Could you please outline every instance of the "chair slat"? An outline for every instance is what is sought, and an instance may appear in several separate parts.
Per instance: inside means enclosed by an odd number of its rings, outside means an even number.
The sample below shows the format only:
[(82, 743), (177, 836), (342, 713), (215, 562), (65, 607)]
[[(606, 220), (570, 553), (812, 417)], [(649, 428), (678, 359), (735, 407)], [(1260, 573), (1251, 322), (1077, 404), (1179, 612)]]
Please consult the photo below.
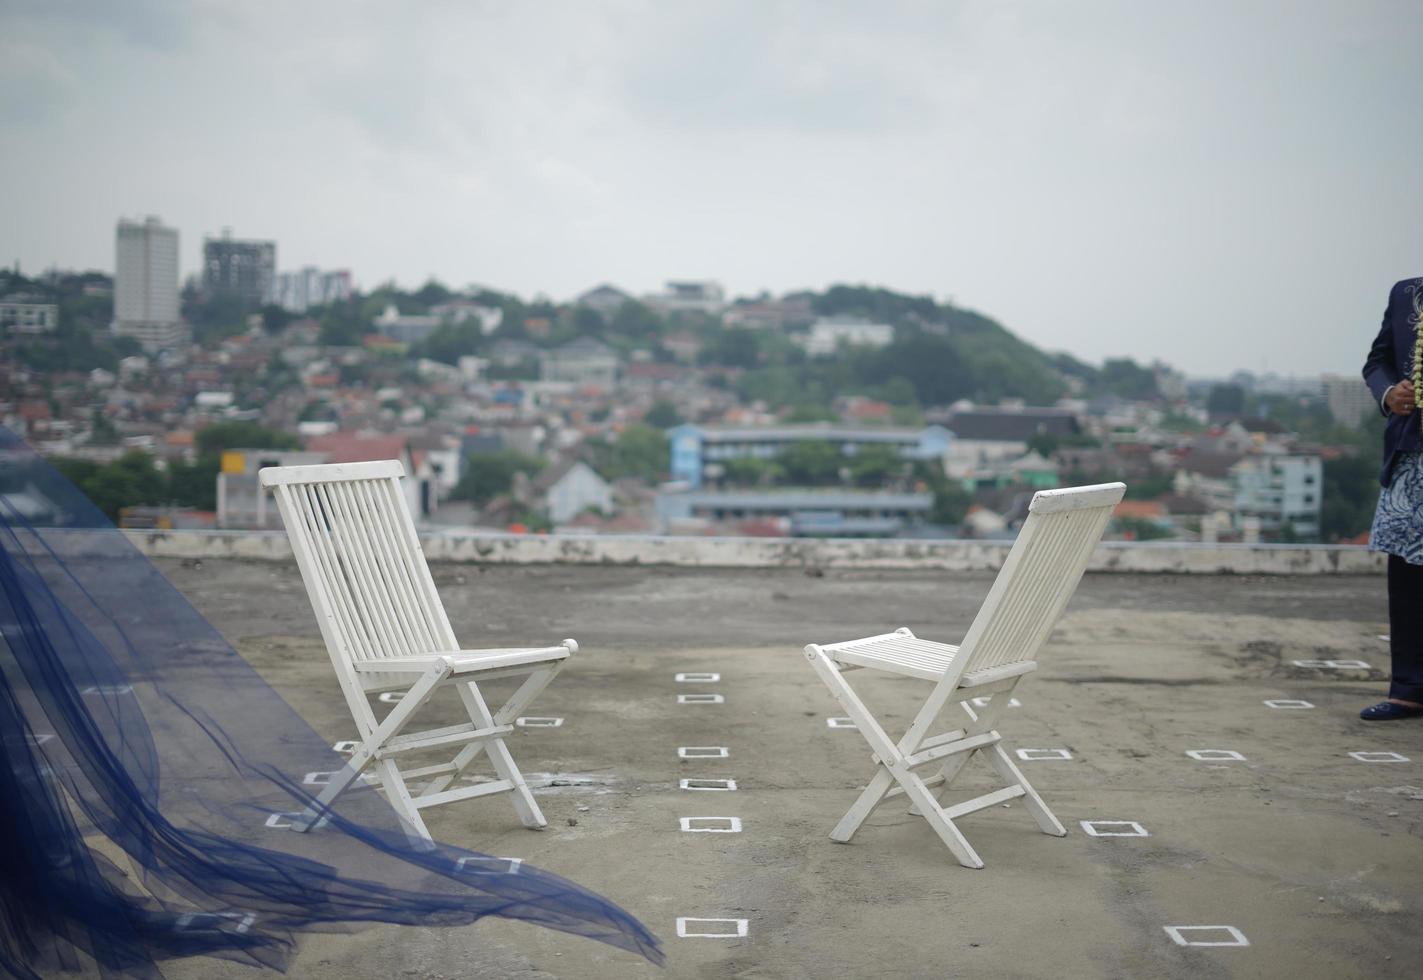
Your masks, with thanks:
[(337, 653), (347, 660), (353, 655), (369, 658), (376, 656), (366, 641), (367, 631), (361, 621), (359, 612), (351, 599), (349, 586), (342, 571), (331, 540), (328, 516), (311, 485), (296, 485), (295, 489), (302, 505), (299, 509), (299, 518), (306, 523), (332, 612), (340, 623), (343, 643)]
[(429, 629), (429, 625), (414, 599), (408, 576), (391, 545), (390, 527), (372, 495), (370, 481), (360, 481), (353, 485), (355, 489), (354, 499), (363, 519), (372, 530), (378, 554), (380, 568), (386, 579), (390, 595), (398, 613), (397, 621), (401, 626), (412, 653), (431, 652), (437, 649), (436, 641)]

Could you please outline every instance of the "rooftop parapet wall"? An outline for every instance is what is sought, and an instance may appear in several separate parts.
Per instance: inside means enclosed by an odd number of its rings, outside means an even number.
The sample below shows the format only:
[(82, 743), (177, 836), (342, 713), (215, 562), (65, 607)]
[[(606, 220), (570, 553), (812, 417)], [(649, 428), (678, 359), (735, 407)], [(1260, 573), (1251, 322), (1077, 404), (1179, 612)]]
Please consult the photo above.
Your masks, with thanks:
[[(422, 537), (425, 553), (431, 561), (514, 564), (661, 565), (692, 567), (775, 568), (779, 567), (931, 569), (958, 571), (997, 570), (1008, 553), (1010, 543), (951, 540), (667, 537), (615, 536), (441, 534)], [(1132, 573), (1318, 575), (1339, 574), (1383, 574), (1385, 557), (1360, 546), (1290, 545), (1223, 545), (1104, 542), (1093, 555), (1089, 571)], [(285, 535), (278, 532), (130, 530), (124, 533), (150, 557), (290, 561), (292, 557)]]

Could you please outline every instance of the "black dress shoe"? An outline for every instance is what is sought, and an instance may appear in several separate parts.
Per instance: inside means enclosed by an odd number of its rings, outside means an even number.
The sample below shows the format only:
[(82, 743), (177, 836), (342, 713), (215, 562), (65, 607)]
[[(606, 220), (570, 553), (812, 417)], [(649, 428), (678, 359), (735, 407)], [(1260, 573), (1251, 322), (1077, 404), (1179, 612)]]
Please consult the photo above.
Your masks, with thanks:
[(1361, 719), (1372, 721), (1390, 721), (1416, 717), (1423, 717), (1423, 707), (1410, 707), (1389, 701), (1385, 701), (1364, 709), (1360, 713)]

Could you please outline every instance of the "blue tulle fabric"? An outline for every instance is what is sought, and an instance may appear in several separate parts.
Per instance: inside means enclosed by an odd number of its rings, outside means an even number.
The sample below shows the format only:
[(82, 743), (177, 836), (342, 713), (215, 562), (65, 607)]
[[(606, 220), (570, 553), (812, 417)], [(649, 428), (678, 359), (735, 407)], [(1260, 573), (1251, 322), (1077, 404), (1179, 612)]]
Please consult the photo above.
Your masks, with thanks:
[(265, 968), (286, 969), (302, 931), (351, 929), (370, 922), (452, 927), (496, 915), (599, 940), (661, 963), (658, 940), (616, 904), (554, 874), (447, 845), (422, 848), (408, 839), (378, 790), (357, 786), (336, 801), (326, 825), (303, 834), (287, 829), (288, 818), (312, 799), (303, 774), (340, 770), (346, 761), (281, 698), (87, 499), (11, 433), (0, 428), (0, 794), (0, 971), (26, 979), (79, 970), (104, 976), (160, 977), (162, 962), (177, 957), (218, 956)]

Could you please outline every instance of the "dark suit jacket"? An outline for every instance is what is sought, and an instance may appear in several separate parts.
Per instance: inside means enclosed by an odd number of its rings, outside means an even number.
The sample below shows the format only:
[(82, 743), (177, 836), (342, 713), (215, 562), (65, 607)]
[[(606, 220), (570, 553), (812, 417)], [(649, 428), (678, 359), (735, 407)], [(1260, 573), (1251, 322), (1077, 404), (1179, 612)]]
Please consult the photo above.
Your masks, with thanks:
[[(1423, 278), (1400, 281), (1392, 288), (1380, 331), (1373, 343), (1363, 369), (1363, 375), (1377, 403), (1381, 401), (1387, 389), (1397, 382), (1411, 378), (1413, 350), (1423, 304)], [(1385, 432), (1382, 468), (1380, 474), (1380, 483), (1387, 487), (1391, 481), (1393, 468), (1399, 453), (1423, 451), (1423, 431), (1420, 427), (1420, 414), (1417, 408), (1406, 417), (1389, 413)], [(1417, 396), (1423, 400), (1423, 391)]]

